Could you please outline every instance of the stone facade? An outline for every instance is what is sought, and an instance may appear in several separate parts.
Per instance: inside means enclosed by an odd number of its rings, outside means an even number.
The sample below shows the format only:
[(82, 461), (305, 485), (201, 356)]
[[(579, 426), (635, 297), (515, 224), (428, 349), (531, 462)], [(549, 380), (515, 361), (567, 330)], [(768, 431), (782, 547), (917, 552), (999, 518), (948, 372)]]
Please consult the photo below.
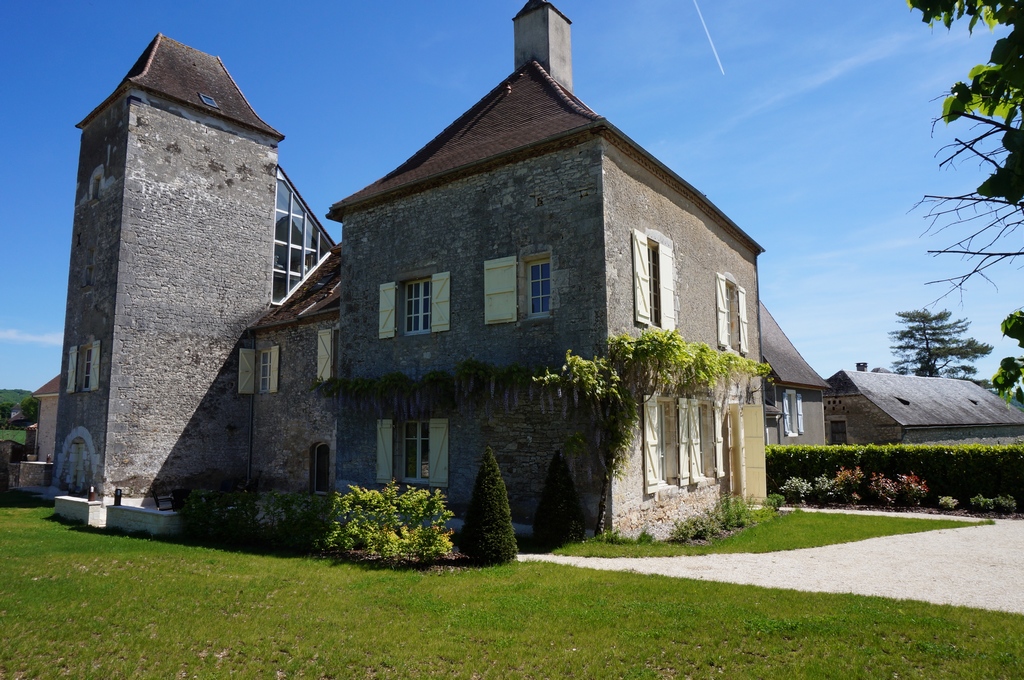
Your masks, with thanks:
[[(770, 403), (781, 412), (777, 417), (767, 417), (766, 422), (766, 445), (822, 445), (826, 443), (828, 431), (824, 418), (824, 402), (821, 389), (808, 389), (776, 384), (768, 384), (766, 389), (770, 395)], [(787, 433), (782, 412), (786, 391), (793, 391), (800, 395), (803, 411), (803, 433), (799, 432), (798, 426), (793, 428), (793, 433)]]
[(37, 457), (40, 462), (52, 461), (54, 453), (58, 403), (58, 395), (38, 397), (39, 404), (37, 436), (35, 450)]
[(956, 445), (963, 444), (1003, 445), (1024, 443), (1024, 427), (1012, 425), (995, 426), (940, 427), (928, 428), (906, 428), (903, 438), (901, 443), (910, 444)]
[(824, 412), (826, 433), (831, 431), (831, 422), (836, 421), (845, 423), (846, 443), (850, 444), (889, 443), (899, 443), (903, 436), (903, 429), (899, 423), (872, 403), (868, 398), (862, 395), (824, 396)]
[[(62, 488), (86, 489), (90, 485), (109, 495), (117, 486), (130, 495), (144, 494), (150, 486), (216, 485), (223, 476), (244, 476), (249, 437), (247, 404), (236, 396), (237, 350), (243, 331), (268, 308), (277, 159), (276, 140), (206, 119), (156, 97), (133, 91), (112, 102), (83, 128), (69, 285), (62, 387), (57, 422), (57, 479)], [(68, 354), (70, 347), (100, 341), (98, 389), (67, 392)], [(71, 458), (85, 443), (87, 464), (72, 471)]]

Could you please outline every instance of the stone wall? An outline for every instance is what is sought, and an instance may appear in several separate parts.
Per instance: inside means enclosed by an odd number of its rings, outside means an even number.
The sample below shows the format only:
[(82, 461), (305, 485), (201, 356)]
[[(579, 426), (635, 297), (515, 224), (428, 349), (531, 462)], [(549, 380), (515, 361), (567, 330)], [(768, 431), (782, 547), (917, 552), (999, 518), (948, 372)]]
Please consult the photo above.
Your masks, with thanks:
[(902, 443), (909, 444), (942, 444), (946, 445), (969, 444), (1000, 445), (1024, 443), (1024, 426), (1016, 425), (1004, 426), (982, 426), (919, 428), (907, 428), (904, 432)]
[[(282, 491), (305, 492), (311, 489), (311, 455), (315, 444), (326, 443), (331, 447), (331, 462), (335, 460), (335, 426), (337, 401), (311, 389), (317, 373), (317, 331), (337, 326), (337, 318), (334, 314), (317, 316), (314, 320), (256, 331), (256, 350), (279, 346), (278, 393), (253, 395), (253, 475), (258, 476), (261, 490), (271, 488)], [(334, 474), (330, 482), (333, 489)]]
[(901, 441), (903, 435), (902, 426), (862, 395), (846, 395), (827, 395), (823, 397), (826, 433), (830, 431), (830, 421), (841, 420), (846, 422), (848, 444), (897, 443)]
[(57, 419), (58, 395), (39, 397), (39, 412), (36, 450), (39, 461), (44, 462), (49, 458), (52, 462), (55, 451), (55, 442)]
[[(128, 495), (143, 494), (154, 483), (162, 487), (217, 485), (224, 476), (244, 475), (248, 451), (248, 400), (237, 396), (237, 351), (243, 331), (268, 308), (277, 159), (276, 144), (223, 124), (219, 130), (164, 102), (133, 92), (141, 101), (116, 101), (84, 130), (80, 182), (92, 172), (94, 150), (104, 144), (116, 152), (106, 164), (111, 206), (102, 216), (94, 213), (107, 204), (83, 205), (76, 213), (76, 240), (73, 249), (66, 344), (79, 344), (93, 335), (103, 340), (100, 389), (90, 393), (62, 395), (62, 405), (57, 437), (58, 443), (75, 427), (85, 427), (90, 434), (103, 473), (96, 489), (109, 493), (118, 486)], [(75, 283), (82, 248), (95, 242), (95, 259), (103, 261), (91, 293), (81, 293)], [(97, 329), (80, 327), (79, 318), (89, 318)]]

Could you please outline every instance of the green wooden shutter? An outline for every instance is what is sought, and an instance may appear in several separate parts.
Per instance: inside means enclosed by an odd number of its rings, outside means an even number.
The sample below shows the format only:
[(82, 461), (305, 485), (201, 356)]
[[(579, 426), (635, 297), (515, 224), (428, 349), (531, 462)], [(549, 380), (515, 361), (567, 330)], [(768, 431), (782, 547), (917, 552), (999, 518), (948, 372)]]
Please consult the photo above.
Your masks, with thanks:
[(450, 272), (436, 273), (431, 278), (431, 332), (450, 331)]
[(99, 388), (100, 370), (101, 363), (100, 359), (101, 353), (101, 341), (94, 341), (91, 346), (92, 348), (92, 359), (91, 368), (89, 376), (89, 383), (85, 389), (89, 391), (94, 391)]
[(671, 330), (676, 328), (675, 304), (675, 271), (673, 251), (665, 245), (661, 245), (658, 249), (661, 287), (661, 329)]
[(327, 380), (332, 377), (333, 355), (333, 331), (329, 329), (318, 331), (317, 340), (317, 371), (316, 376), (318, 380), (323, 381)]
[(238, 393), (243, 394), (253, 394), (255, 391), (255, 361), (256, 353), (254, 349), (249, 349), (243, 348), (239, 350), (239, 364)]
[(70, 346), (68, 354), (68, 366), (66, 392), (71, 393), (75, 392), (77, 377), (78, 346)]
[(658, 471), (660, 466), (659, 445), (659, 430), (658, 407), (656, 398), (652, 397), (644, 403), (644, 440), (643, 444), (644, 450), (646, 490), (649, 494), (663, 481)]
[(516, 321), (517, 315), (516, 256), (484, 261), (485, 324), (491, 324), (504, 323)]
[(739, 352), (743, 354), (748, 353), (748, 321), (745, 289), (737, 286), (738, 307), (739, 319)]
[(723, 274), (719, 273), (716, 276), (716, 294), (717, 326), (718, 344), (720, 348), (725, 348), (729, 347), (729, 305), (727, 281)]
[(650, 271), (648, 259), (648, 244), (646, 235), (634, 229), (632, 239), (633, 251), (635, 320), (640, 323), (651, 324), (650, 299)]
[(377, 420), (377, 469), (376, 482), (386, 484), (392, 481), (393, 475), (393, 424), (391, 419)]
[(429, 424), (429, 484), (432, 486), (447, 487), (449, 466), (448, 461), (448, 441), (449, 431), (447, 419), (430, 419)]
[(276, 393), (278, 390), (279, 353), (279, 346), (274, 346), (270, 348), (270, 367), (269, 386), (268, 393)]
[(689, 483), (691, 478), (689, 457), (690, 453), (689, 446), (691, 421), (688, 416), (690, 405), (688, 400), (679, 397), (677, 401), (677, 420), (678, 440), (677, 451), (679, 475), (679, 480), (681, 485)]
[(395, 281), (379, 285), (379, 333), (378, 337), (381, 339), (394, 337), (396, 334), (396, 293), (397, 287)]

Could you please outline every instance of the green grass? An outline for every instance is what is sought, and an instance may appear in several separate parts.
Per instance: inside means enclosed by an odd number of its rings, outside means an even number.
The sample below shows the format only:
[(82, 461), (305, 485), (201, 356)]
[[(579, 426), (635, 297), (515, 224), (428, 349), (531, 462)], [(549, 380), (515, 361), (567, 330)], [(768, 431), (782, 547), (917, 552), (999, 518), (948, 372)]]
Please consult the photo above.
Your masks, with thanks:
[(377, 569), (324, 560), (253, 554), (103, 534), (46, 520), (53, 511), (9, 494), (0, 496), (0, 547), (4, 574), (0, 582), (0, 678), (123, 678), (218, 677), (254, 678), (565, 677), (569, 678), (796, 677), (1024, 677), (1024, 616), (851, 595), (815, 594), (530, 563), (441, 573)]
[(0, 440), (10, 440), (21, 444), (25, 444), (26, 438), (26, 432), (23, 430), (14, 430), (0, 429)]
[(555, 551), (555, 554), (588, 557), (641, 557), (695, 555), (718, 553), (760, 553), (816, 547), (877, 537), (942, 529), (960, 528), (993, 523), (989, 520), (983, 522), (831, 513), (818, 513), (796, 510), (791, 513), (779, 516), (707, 545), (690, 545), (662, 542), (639, 544), (635, 542), (612, 543), (595, 540), (569, 545)]

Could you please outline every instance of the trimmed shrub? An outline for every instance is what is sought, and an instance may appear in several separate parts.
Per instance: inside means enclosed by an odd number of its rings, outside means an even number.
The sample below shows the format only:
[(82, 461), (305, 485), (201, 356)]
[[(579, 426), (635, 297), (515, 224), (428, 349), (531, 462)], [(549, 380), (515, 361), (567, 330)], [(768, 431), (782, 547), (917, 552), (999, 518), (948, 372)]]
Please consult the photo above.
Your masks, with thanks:
[(261, 497), (262, 515), (260, 519), (262, 539), (274, 548), (303, 552), (322, 551), (336, 546), (340, 526), (337, 520), (340, 510), (340, 495), (335, 492), (325, 495), (269, 492)]
[(938, 505), (940, 509), (951, 511), (956, 509), (955, 508), (959, 505), (959, 501), (957, 499), (950, 496), (943, 496), (938, 499)]
[(897, 475), (896, 480), (898, 495), (898, 500), (901, 505), (912, 506), (918, 506), (928, 493), (928, 488), (926, 483), (916, 475), (912, 473), (905, 475)]
[(864, 480), (864, 474), (858, 466), (851, 469), (843, 467), (836, 474), (834, 481), (834, 491), (836, 499), (842, 502), (856, 504), (861, 500), (861, 495), (859, 492)]
[(475, 483), (472, 496), (468, 507), (460, 541), (460, 550), (478, 563), (485, 565), (503, 564), (514, 560), (518, 552), (505, 485), (492, 450), (487, 446)]
[(799, 477), (791, 477), (781, 486), (779, 490), (788, 504), (798, 504), (803, 502), (812, 493), (812, 487), (810, 483), (804, 479)]
[(708, 541), (726, 532), (755, 524), (754, 516), (749, 504), (743, 498), (727, 496), (720, 499), (716, 505), (698, 514), (676, 522), (669, 540), (680, 542)]
[(785, 504), (785, 496), (778, 494), (769, 494), (763, 503), (763, 506), (777, 511), (781, 506)]
[[(769, 481), (769, 491), (781, 491), (779, 485), (791, 478), (813, 479), (822, 474), (834, 477), (840, 469), (859, 467), (868, 477), (876, 473), (894, 480), (897, 475), (915, 473), (927, 481), (929, 492), (924, 501), (935, 503), (940, 496), (948, 496), (958, 499), (961, 504), (978, 495), (988, 498), (1004, 495), (1014, 497), (1018, 504), (1024, 501), (1024, 444), (996, 446), (974, 445), (959, 445), (955, 446), (893, 444), (889, 445), (769, 446), (766, 450), (766, 470)], [(863, 485), (859, 492), (864, 496), (869, 490)]]
[(1016, 500), (1012, 496), (1001, 495), (992, 500), (995, 511), (1004, 514), (1015, 513), (1017, 506)]
[(232, 545), (254, 545), (262, 542), (263, 534), (259, 519), (260, 511), (258, 494), (243, 492), (226, 493), (203, 490), (193, 490), (181, 511), (186, 535), (196, 539)]
[(980, 495), (971, 498), (970, 503), (973, 509), (980, 512), (992, 512), (995, 508), (995, 501), (991, 498), (986, 498)]
[(414, 560), (429, 563), (451, 552), (453, 546), (450, 539), (452, 532), (445, 527), (446, 523), (454, 514), (447, 509), (444, 495), (437, 489), (432, 493), (425, 489), (411, 487), (400, 493), (396, 483), (392, 481), (380, 491), (351, 486), (350, 492), (340, 497), (341, 526), (338, 535), (338, 546), (343, 549), (362, 549), (387, 561)]
[(556, 452), (551, 461), (542, 493), (535, 513), (533, 525), (533, 537), (540, 545), (550, 548), (558, 547), (570, 542), (582, 541), (585, 537), (585, 520), (582, 505), (568, 466), (561, 452)]
[(869, 487), (871, 494), (880, 504), (888, 506), (894, 505), (899, 495), (899, 485), (893, 480), (887, 478), (883, 475), (877, 473), (873, 473)]

